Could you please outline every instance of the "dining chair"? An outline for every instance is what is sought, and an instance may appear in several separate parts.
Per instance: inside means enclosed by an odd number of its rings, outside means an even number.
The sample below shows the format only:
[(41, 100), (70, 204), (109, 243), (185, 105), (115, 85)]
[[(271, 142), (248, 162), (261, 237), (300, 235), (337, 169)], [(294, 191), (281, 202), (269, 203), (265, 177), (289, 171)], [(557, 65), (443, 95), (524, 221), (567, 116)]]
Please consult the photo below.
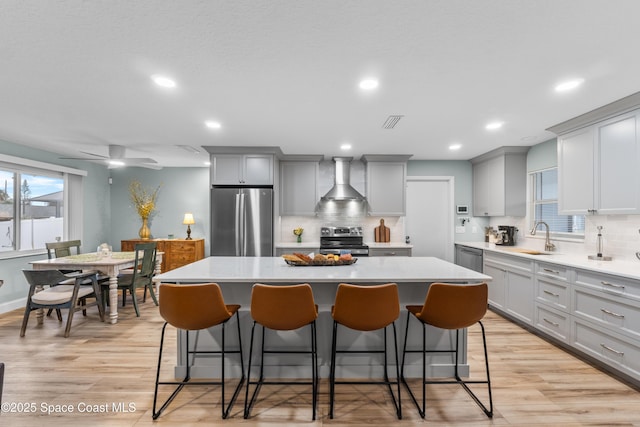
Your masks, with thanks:
[[(157, 249), (157, 245), (154, 241), (147, 243), (137, 243), (134, 248), (135, 254), (134, 268), (130, 269), (128, 273), (119, 275), (117, 279), (117, 285), (118, 289), (123, 291), (123, 306), (125, 305), (125, 301), (127, 290), (132, 297), (134, 307), (137, 317), (140, 317), (139, 308), (136, 293), (136, 289), (143, 288), (145, 297), (147, 289), (156, 307), (159, 303), (155, 294), (153, 278), (155, 274)], [(106, 281), (102, 283), (103, 295), (105, 306), (108, 304), (109, 283)]]
[[(426, 384), (460, 384), (469, 395), (481, 408), (488, 417), (492, 419), (493, 413), (492, 394), (485, 331), (481, 319), (486, 315), (488, 300), (488, 287), (487, 283), (471, 284), (457, 284), (431, 283), (428, 289), (424, 305), (407, 305), (407, 318), (401, 372), (401, 378), (421, 417), (425, 419), (426, 407)], [(463, 380), (459, 373), (459, 334), (461, 330), (472, 326), (476, 323), (480, 326), (484, 351), (484, 361), (486, 373), (486, 380)], [(449, 380), (443, 379), (427, 380), (426, 375), (426, 357), (427, 353), (447, 353), (454, 356), (454, 379)], [(408, 353), (420, 353), (422, 360), (422, 367), (421, 402), (419, 403), (404, 376), (404, 370), (405, 358)], [(426, 347), (428, 325), (445, 330), (456, 330), (455, 343), (452, 349), (429, 350)], [(422, 326), (422, 349), (407, 350), (407, 338), (409, 334), (409, 326), (411, 318), (418, 320)], [(469, 384), (487, 384), (489, 407), (482, 403), (475, 393), (469, 388)]]
[[(400, 310), (397, 284), (393, 283), (378, 285), (359, 285), (339, 283), (331, 312), (333, 323), (330, 375), (330, 399), (329, 416), (332, 420), (334, 416), (335, 384), (348, 384), (352, 385), (367, 384), (377, 384), (386, 385), (395, 408), (397, 418), (402, 419), (400, 388), (400, 380), (397, 337), (395, 322), (398, 318)], [(352, 381), (346, 380), (336, 381), (336, 354), (383, 354), (383, 380), (364, 380)], [(382, 349), (373, 348), (360, 350), (349, 348), (337, 349), (337, 339), (339, 326), (366, 333), (382, 330), (383, 340)], [(387, 329), (391, 324), (393, 332), (393, 345), (395, 357), (396, 379), (391, 381), (388, 374), (388, 350)], [(395, 395), (393, 389), (394, 385), (396, 389)]]
[[(222, 419), (227, 418), (232, 407), (241, 390), (245, 378), (242, 352), (241, 333), (239, 313), (240, 305), (226, 305), (220, 287), (215, 282), (205, 284), (161, 284), (159, 288), (160, 298), (160, 314), (166, 322), (162, 328), (153, 403), (152, 418), (156, 420), (185, 386), (198, 386), (221, 385), (221, 399)], [(171, 325), (176, 328), (184, 331), (186, 355), (186, 373), (183, 381), (160, 381), (162, 356), (167, 325)], [(221, 363), (221, 381), (198, 381), (191, 382), (191, 366), (199, 354), (209, 358), (213, 355), (219, 355)], [(189, 337), (191, 332), (217, 327), (221, 326), (221, 335), (220, 350), (190, 350)], [(228, 404), (225, 407), (225, 359), (227, 354), (239, 354), (241, 377)], [(227, 323), (232, 317), (236, 318), (238, 341), (238, 350), (227, 350), (226, 345), (225, 328)], [(177, 386), (160, 408), (156, 411), (159, 385), (173, 385)], [(192, 362), (188, 361), (192, 355)]]
[[(314, 301), (312, 289), (309, 284), (287, 285), (267, 285), (257, 283), (253, 285), (251, 297), (251, 315), (254, 320), (251, 333), (245, 402), (244, 418), (248, 419), (262, 385), (312, 385), (312, 420), (316, 420), (316, 413), (318, 390), (318, 372), (316, 322), (318, 315), (318, 308)], [(265, 354), (309, 354), (311, 363), (311, 381), (264, 380)], [(307, 326), (310, 330), (310, 345), (309, 350), (278, 349), (273, 346), (266, 346), (265, 335), (265, 329), (282, 332), (287, 331), (296, 331)], [(251, 369), (256, 325), (261, 325), (261, 341), (259, 378), (251, 382)], [(251, 385), (255, 385), (254, 391), (249, 398)]]
[[(25, 277), (30, 287), (28, 294), (20, 335), (24, 338), (31, 311), (42, 309), (68, 309), (67, 321), (64, 336), (69, 336), (71, 326), (74, 313), (81, 310), (86, 312), (87, 307), (97, 305), (101, 322), (104, 321), (104, 310), (100, 296), (101, 290), (97, 280), (97, 275), (95, 271), (74, 274), (73, 284), (67, 284), (70, 277), (57, 270), (22, 270)], [(85, 302), (87, 298), (94, 298), (95, 302), (89, 305)], [(86, 285), (90, 281), (91, 286)]]
[(47, 250), (48, 259), (51, 259), (80, 254), (81, 240), (72, 240), (68, 241), (64, 241), (44, 243)]

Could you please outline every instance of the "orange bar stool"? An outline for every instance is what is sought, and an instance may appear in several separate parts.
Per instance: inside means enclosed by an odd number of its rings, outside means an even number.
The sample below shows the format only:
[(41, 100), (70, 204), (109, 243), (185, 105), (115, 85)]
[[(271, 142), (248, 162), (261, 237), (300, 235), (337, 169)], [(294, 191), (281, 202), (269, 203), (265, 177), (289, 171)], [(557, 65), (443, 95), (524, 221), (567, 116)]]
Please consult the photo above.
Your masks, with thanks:
[[(239, 313), (240, 305), (226, 305), (219, 285), (215, 283), (186, 285), (166, 284), (160, 284), (160, 295), (159, 308), (160, 314), (165, 320), (162, 330), (155, 386), (152, 418), (156, 420), (185, 386), (221, 385), (221, 396), (222, 418), (226, 419), (240, 391), (245, 379), (240, 330)], [(166, 328), (169, 324), (174, 327), (185, 331), (186, 353), (186, 375), (182, 381), (160, 381), (160, 375), (163, 347)], [(200, 381), (191, 382), (191, 366), (196, 357), (203, 354), (210, 355), (220, 355), (221, 365), (221, 381), (209, 382)], [(222, 338), (219, 350), (199, 351), (189, 349), (189, 331), (197, 331), (210, 328), (221, 325)], [(242, 373), (241, 377), (227, 406), (225, 408), (225, 358), (227, 354), (239, 354)], [(228, 321), (235, 316), (237, 325), (238, 345), (238, 350), (226, 350), (225, 345), (225, 327)], [(159, 385), (176, 385), (177, 387), (159, 409), (156, 411)], [(189, 355), (194, 356), (190, 365), (189, 361)]]
[[(318, 315), (318, 308), (314, 301), (311, 285), (306, 284), (277, 286), (273, 285), (255, 284), (252, 289), (251, 304), (251, 315), (254, 320), (251, 335), (245, 402), (244, 418), (248, 419), (252, 408), (262, 385), (268, 384), (295, 385), (312, 385), (312, 419), (316, 420), (316, 415), (318, 380), (316, 322)], [(309, 354), (311, 358), (311, 368), (312, 378), (310, 382), (298, 381), (265, 381), (264, 374), (264, 354)], [(265, 349), (265, 329), (280, 331), (291, 331), (299, 329), (305, 326), (309, 326), (311, 331), (310, 351), (289, 351), (269, 349)], [(255, 328), (259, 323), (262, 327), (261, 357), (259, 379), (252, 382), (250, 373), (252, 360)], [(249, 389), (252, 384), (256, 386), (249, 400)]]
[[(400, 311), (398, 289), (395, 283), (376, 285), (363, 286), (341, 283), (338, 287), (332, 312), (333, 321), (332, 348), (330, 374), (330, 404), (329, 415), (332, 420), (334, 418), (335, 384), (382, 384), (387, 386), (396, 410), (397, 419), (402, 419), (400, 391), (400, 379), (397, 336), (395, 322), (398, 318)], [(384, 354), (384, 381), (336, 381), (336, 357), (338, 353), (374, 353)], [(338, 328), (339, 325), (358, 331), (369, 332), (383, 329), (384, 349), (378, 350), (340, 350), (336, 348)], [(388, 325), (392, 325), (396, 372), (396, 381), (391, 381), (388, 376), (387, 329)], [(397, 398), (393, 391), (393, 384), (397, 389)]]
[[(412, 305), (407, 306), (407, 322), (403, 352), (401, 378), (418, 410), (421, 417), (425, 419), (426, 403), (426, 384), (460, 384), (490, 419), (493, 415), (492, 395), (487, 352), (485, 330), (481, 320), (485, 316), (488, 302), (488, 287), (486, 283), (465, 285), (455, 284), (433, 283), (429, 286), (424, 306)], [(471, 326), (477, 323), (481, 326), (486, 373), (486, 380), (463, 381), (459, 375), (459, 356), (458, 351), (460, 330)], [(449, 353), (455, 356), (454, 380), (426, 380), (426, 363), (425, 358), (427, 353)], [(422, 399), (420, 405), (404, 377), (404, 369), (405, 357), (407, 353), (422, 353)], [(426, 333), (427, 325), (447, 330), (456, 330), (455, 348), (442, 350), (426, 350)], [(407, 350), (407, 338), (409, 331), (410, 318), (416, 318), (422, 325), (422, 350)], [(487, 384), (489, 404), (488, 409), (471, 390), (467, 384)]]

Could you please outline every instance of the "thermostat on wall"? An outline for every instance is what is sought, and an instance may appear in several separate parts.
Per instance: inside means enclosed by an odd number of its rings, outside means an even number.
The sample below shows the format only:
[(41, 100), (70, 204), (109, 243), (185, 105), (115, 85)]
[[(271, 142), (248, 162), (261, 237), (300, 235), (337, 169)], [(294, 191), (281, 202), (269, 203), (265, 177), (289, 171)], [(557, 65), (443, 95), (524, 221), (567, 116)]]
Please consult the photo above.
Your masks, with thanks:
[(456, 213), (459, 215), (465, 215), (469, 214), (469, 210), (467, 205), (457, 205), (456, 208)]

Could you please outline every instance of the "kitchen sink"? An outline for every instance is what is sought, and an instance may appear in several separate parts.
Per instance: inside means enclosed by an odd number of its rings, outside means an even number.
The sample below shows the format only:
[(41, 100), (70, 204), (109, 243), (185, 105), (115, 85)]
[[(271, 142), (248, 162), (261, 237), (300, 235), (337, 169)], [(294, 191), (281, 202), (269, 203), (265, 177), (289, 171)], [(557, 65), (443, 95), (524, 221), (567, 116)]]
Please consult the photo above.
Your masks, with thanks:
[(552, 253), (550, 252), (524, 248), (504, 248), (505, 250), (515, 252), (532, 255), (552, 255)]

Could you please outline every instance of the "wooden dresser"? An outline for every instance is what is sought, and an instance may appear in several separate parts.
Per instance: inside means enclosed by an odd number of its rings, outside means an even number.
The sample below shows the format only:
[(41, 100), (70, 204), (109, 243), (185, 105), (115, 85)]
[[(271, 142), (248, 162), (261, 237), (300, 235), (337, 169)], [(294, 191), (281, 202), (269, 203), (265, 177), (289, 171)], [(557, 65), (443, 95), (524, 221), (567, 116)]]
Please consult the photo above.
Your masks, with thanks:
[(148, 239), (146, 240), (138, 239), (121, 240), (121, 251), (133, 251), (136, 243), (141, 243), (156, 242), (158, 251), (164, 253), (161, 266), (161, 271), (164, 272), (177, 268), (204, 258), (204, 239), (195, 239), (191, 240), (181, 239)]

